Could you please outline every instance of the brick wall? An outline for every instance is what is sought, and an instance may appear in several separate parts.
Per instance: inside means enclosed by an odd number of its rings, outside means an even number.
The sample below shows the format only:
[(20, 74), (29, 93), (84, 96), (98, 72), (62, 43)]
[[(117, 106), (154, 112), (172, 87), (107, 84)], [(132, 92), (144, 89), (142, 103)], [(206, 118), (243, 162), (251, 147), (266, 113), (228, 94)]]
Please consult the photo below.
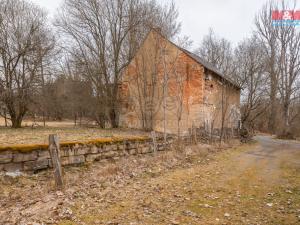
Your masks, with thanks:
[[(155, 32), (151, 32), (122, 76), (123, 85), (121, 89), (121, 96), (122, 102), (120, 116), (120, 123), (122, 127), (136, 128), (140, 129), (143, 128), (143, 113), (149, 113), (150, 109), (154, 112), (152, 114), (153, 121), (152, 128), (159, 132), (163, 132), (164, 128), (164, 118), (166, 118), (166, 125), (167, 133), (176, 134), (179, 127), (181, 134), (187, 134), (189, 129), (194, 126), (201, 127), (208, 121), (211, 123), (216, 120), (214, 127), (220, 127), (220, 120), (221, 116), (218, 112), (220, 111), (219, 107), (221, 96), (222, 85), (220, 85), (220, 77), (212, 73), (212, 79), (208, 81), (206, 78), (206, 72), (204, 67), (176, 46), (159, 35)], [(240, 91), (233, 87), (228, 86), (226, 94), (228, 98), (229, 112), (233, 106), (239, 109), (239, 101)], [(167, 79), (166, 110), (164, 115), (164, 91), (164, 79), (167, 75)], [(232, 123), (227, 123), (226, 126), (232, 126)], [(181, 119), (178, 125), (178, 118), (182, 118)], [(146, 97), (142, 95), (146, 92)]]

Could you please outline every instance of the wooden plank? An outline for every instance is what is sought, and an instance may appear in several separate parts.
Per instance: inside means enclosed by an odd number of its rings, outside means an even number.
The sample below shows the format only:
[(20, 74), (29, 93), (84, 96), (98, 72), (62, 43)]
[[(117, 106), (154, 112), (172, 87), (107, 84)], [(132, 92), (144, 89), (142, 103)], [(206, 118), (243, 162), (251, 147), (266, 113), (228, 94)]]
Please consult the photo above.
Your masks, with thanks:
[(157, 144), (156, 137), (156, 133), (157, 132), (153, 131), (151, 133), (153, 144), (153, 152), (157, 152)]
[(192, 133), (194, 141), (194, 144), (197, 144), (198, 142), (197, 137), (197, 133), (196, 128), (194, 125), (192, 128)]
[(49, 135), (49, 150), (52, 162), (52, 165), (54, 169), (54, 176), (56, 187), (59, 189), (63, 188), (63, 183), (62, 170), (60, 158), (60, 151), (59, 140), (57, 135)]

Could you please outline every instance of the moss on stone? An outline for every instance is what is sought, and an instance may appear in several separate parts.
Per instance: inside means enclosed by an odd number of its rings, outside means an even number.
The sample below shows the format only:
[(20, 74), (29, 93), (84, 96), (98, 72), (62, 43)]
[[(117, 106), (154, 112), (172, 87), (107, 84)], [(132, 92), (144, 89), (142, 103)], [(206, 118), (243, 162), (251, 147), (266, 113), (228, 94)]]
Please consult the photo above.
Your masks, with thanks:
[[(118, 143), (126, 141), (137, 141), (139, 142), (149, 140), (149, 137), (143, 136), (134, 136), (130, 137), (117, 137), (101, 138), (90, 140), (84, 141), (64, 142), (60, 143), (60, 147), (62, 148), (67, 147), (72, 147), (76, 145), (97, 145), (95, 146), (100, 147), (104, 144), (111, 144)], [(9, 151), (16, 151), (20, 152), (25, 153), (31, 152), (37, 150), (46, 150), (48, 149), (48, 145), (44, 144), (32, 144), (24, 145), (26, 144), (21, 144), (19, 145), (10, 145), (0, 146), (0, 152)]]

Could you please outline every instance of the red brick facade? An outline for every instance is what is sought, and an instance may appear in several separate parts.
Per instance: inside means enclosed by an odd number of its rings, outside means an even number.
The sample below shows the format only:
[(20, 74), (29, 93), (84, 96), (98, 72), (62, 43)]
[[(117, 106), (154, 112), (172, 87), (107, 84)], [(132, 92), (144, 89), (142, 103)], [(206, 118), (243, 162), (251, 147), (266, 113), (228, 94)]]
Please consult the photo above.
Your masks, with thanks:
[[(165, 126), (168, 133), (186, 133), (191, 126), (202, 127), (217, 128), (221, 126), (221, 121), (224, 120), (224, 126), (229, 127), (236, 126), (239, 119), (238, 115), (239, 111), (240, 93), (240, 89), (212, 71), (208, 69), (201, 64), (184, 51), (154, 31), (152, 31), (148, 36), (132, 61), (124, 73), (121, 89), (122, 104), (120, 114), (120, 122), (122, 127), (155, 129), (157, 131), (163, 131)], [(231, 118), (234, 113), (235, 119)]]

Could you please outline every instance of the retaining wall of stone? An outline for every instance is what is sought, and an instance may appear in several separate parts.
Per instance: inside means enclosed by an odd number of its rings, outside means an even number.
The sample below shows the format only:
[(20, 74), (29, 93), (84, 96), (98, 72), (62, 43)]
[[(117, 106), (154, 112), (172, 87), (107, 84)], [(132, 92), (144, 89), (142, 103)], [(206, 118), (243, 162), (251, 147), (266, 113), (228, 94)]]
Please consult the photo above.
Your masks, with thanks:
[[(71, 165), (75, 165), (110, 159), (116, 159), (130, 155), (153, 153), (153, 144), (151, 138), (139, 138), (119, 139), (107, 138), (109, 139), (104, 139), (85, 142), (63, 143), (60, 146), (61, 160), (62, 166)], [(0, 171), (12, 172), (17, 171), (37, 171), (47, 169), (53, 167), (47, 145), (32, 145), (23, 146), (14, 146), (0, 147)], [(168, 149), (172, 141), (169, 140), (165, 147), (159, 139), (157, 142), (157, 150), (162, 151)]]

